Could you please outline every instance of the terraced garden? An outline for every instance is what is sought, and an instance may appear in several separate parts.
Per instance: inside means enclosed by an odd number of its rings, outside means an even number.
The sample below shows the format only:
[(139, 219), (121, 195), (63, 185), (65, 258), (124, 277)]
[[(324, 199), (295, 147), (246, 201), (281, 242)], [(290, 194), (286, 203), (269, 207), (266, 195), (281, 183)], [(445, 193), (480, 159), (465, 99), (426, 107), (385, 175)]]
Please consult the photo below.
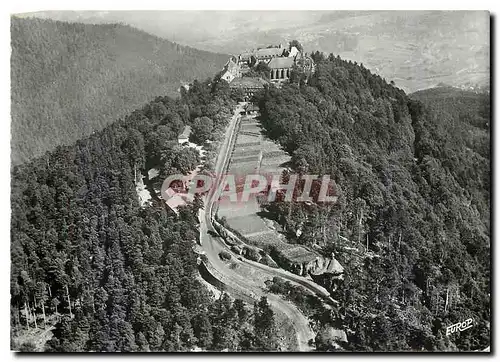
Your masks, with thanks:
[[(278, 145), (263, 135), (259, 121), (254, 115), (242, 118), (229, 167), (228, 174), (235, 175), (237, 187), (242, 185), (247, 175), (251, 174), (274, 175), (280, 175), (291, 158)], [(258, 215), (260, 208), (256, 196), (252, 194), (247, 202), (241, 202), (241, 189), (239, 189), (238, 202), (233, 202), (227, 197), (221, 198), (218, 210), (219, 217), (224, 217), (231, 228), (237, 231), (255, 245), (261, 247), (271, 244), (284, 243), (284, 238), (274, 227), (272, 221), (263, 218)]]

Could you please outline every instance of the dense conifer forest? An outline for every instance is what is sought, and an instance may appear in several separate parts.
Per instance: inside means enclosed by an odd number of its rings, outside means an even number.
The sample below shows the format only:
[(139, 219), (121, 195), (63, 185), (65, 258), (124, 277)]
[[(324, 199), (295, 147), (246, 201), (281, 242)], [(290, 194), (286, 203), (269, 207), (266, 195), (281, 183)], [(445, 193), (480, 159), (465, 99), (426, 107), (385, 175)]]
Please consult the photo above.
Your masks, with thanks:
[[(135, 179), (153, 166), (163, 174), (186, 172), (186, 153), (189, 149), (177, 145), (177, 136), (185, 124), (192, 124), (200, 115), (213, 117), (212, 126), (220, 128), (222, 120), (214, 116), (229, 113), (234, 104), (227, 83), (197, 82), (177, 100), (162, 96), (113, 124), (72, 146), (59, 146), (56, 150), (23, 165), (14, 167), (12, 177), (11, 268), (11, 309), (12, 349), (28, 351), (36, 350), (76, 352), (81, 351), (186, 351), (196, 347), (211, 350), (276, 350), (279, 346), (273, 313), (265, 298), (253, 306), (231, 299), (225, 294), (214, 300), (199, 279), (193, 247), (199, 235), (196, 203), (183, 207), (178, 216), (157, 199), (153, 199), (153, 206), (140, 208), (135, 188)], [(31, 330), (42, 334), (52, 327), (52, 338), (42, 347), (24, 341), (23, 336)]]
[[(284, 228), (290, 242), (307, 245), (328, 256), (333, 252), (345, 269), (345, 277), (332, 294), (340, 303), (337, 311), (339, 322), (348, 333), (347, 349), (358, 351), (418, 350), (474, 350), (489, 346), (490, 330), (490, 118), (489, 95), (442, 88), (419, 92), (410, 96), (360, 65), (336, 57), (313, 53), (317, 72), (307, 81), (299, 74), (293, 74), (294, 82), (280, 89), (270, 88), (257, 97), (266, 133), (292, 155), (293, 172), (332, 176), (337, 186), (338, 202), (334, 205), (306, 205), (302, 203), (278, 201), (266, 207)], [(474, 318), (474, 328), (445, 337), (446, 327), (469, 318)]]
[(15, 165), (39, 156), (61, 144), (69, 145), (116, 120), (158, 96), (175, 96), (181, 84), (213, 76), (227, 60), (227, 56), (199, 50), (176, 44), (128, 26), (116, 24), (99, 25), (70, 23), (32, 18), (11, 18), (11, 38), (12, 54), (11, 58), (12, 138), (12, 159)]

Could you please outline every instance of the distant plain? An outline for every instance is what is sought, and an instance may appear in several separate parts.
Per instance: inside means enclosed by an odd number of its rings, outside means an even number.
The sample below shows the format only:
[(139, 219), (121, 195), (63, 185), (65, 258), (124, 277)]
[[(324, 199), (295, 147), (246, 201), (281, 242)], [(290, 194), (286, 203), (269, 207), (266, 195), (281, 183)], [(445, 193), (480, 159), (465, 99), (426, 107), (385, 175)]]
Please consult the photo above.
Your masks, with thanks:
[(237, 54), (248, 49), (298, 39), (307, 51), (323, 51), (360, 63), (408, 92), (432, 87), (442, 83), (463, 88), (488, 86), (490, 69), (489, 58), (489, 13), (485, 11), (213, 11), (181, 11), (95, 12), (40, 12), (36, 16), (65, 20), (96, 23), (111, 22), (122, 22), (179, 43), (214, 52)]

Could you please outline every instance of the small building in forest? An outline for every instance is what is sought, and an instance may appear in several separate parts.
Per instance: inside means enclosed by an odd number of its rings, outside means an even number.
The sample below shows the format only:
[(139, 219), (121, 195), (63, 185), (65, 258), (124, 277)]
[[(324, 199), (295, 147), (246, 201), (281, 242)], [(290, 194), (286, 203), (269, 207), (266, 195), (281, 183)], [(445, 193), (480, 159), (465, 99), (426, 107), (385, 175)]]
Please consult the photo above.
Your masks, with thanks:
[(319, 255), (318, 253), (304, 246), (287, 244), (289, 245), (286, 247), (278, 248), (272, 251), (271, 255), (281, 266), (290, 271), (299, 275), (306, 275), (310, 274), (315, 275), (329, 275), (338, 276), (343, 274), (344, 269), (333, 256), (330, 258)]
[(178, 208), (182, 206), (186, 206), (189, 202), (189, 198), (187, 194), (179, 193), (175, 193), (175, 194), (171, 196), (168, 200), (165, 200), (166, 205), (173, 211), (177, 214), (179, 214)]
[(288, 247), (280, 250), (276, 250), (272, 253), (272, 257), (280, 264), (286, 269), (295, 273), (299, 275), (307, 275), (309, 270), (313, 269), (317, 261), (321, 257), (316, 253), (311, 251), (299, 245)]
[(186, 143), (184, 142), (189, 142), (189, 137), (191, 133), (191, 127), (188, 125), (186, 125), (183, 130), (183, 131), (178, 137), (178, 143), (181, 144)]
[(238, 57), (238, 63), (242, 64), (240, 65), (246, 64), (244, 65), (249, 66), (251, 61), (252, 56), (253, 56), (252, 52), (243, 52), (245, 53), (241, 53)]

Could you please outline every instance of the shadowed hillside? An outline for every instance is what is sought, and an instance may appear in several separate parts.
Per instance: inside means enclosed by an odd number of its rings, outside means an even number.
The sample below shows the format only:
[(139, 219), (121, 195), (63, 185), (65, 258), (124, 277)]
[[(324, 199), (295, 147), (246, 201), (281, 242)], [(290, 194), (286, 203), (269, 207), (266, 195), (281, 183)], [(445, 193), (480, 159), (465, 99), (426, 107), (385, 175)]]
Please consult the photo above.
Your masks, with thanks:
[(12, 56), (11, 60), (12, 134), (12, 160), (15, 165), (39, 156), (61, 144), (70, 144), (84, 136), (88, 135), (159, 95), (175, 95), (181, 83), (211, 76), (221, 68), (227, 59), (226, 55), (207, 52), (175, 44), (131, 27), (117, 24), (97, 25), (70, 23), (38, 19), (22, 19), (13, 17), (11, 21)]
[[(262, 117), (262, 123), (271, 138), (278, 141), (291, 156), (291, 167), (295, 173), (329, 175), (336, 183), (337, 203), (311, 206), (300, 202), (277, 201), (265, 206), (286, 232), (288, 242), (307, 246), (326, 256), (333, 255), (344, 268), (344, 278), (331, 295), (338, 302), (337, 319), (328, 322), (346, 330), (348, 341), (347, 349), (353, 351), (461, 351), (482, 350), (490, 344), (490, 141), (490, 94), (481, 94), (445, 87), (418, 92), (409, 96), (363, 66), (331, 55), (327, 58), (317, 52), (312, 55), (318, 67), (308, 83), (289, 84), (278, 90), (271, 87), (257, 96)], [(446, 335), (446, 327), (472, 317), (475, 325), (469, 332)]]

